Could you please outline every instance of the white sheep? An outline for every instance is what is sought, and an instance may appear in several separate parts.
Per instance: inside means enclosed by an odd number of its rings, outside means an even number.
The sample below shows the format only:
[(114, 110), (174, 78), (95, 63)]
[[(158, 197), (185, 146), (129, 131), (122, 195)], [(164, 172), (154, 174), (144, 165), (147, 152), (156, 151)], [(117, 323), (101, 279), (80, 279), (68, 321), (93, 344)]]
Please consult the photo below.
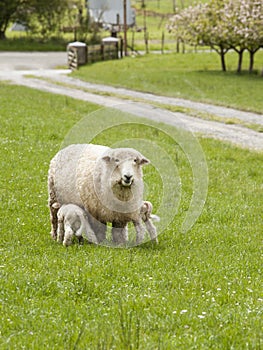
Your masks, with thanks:
[(58, 223), (57, 238), (58, 241), (63, 243), (64, 246), (68, 246), (72, 244), (73, 235), (78, 238), (79, 242), (83, 242), (83, 236), (91, 243), (98, 243), (97, 239), (89, 223), (88, 215), (83, 209), (76, 205), (72, 204), (65, 204), (61, 206), (57, 201), (51, 206), (55, 209), (58, 209), (57, 214)]
[(133, 222), (136, 232), (136, 243), (138, 244), (142, 242), (144, 238), (144, 229), (141, 218), (140, 211), (143, 201), (143, 179), (142, 166), (150, 162), (141, 153), (131, 148), (119, 148), (113, 149), (104, 146), (89, 144), (73, 144), (58, 152), (51, 161), (49, 170), (48, 181), (50, 214), (51, 214), (52, 237), (56, 240), (57, 234), (57, 210), (51, 206), (56, 202), (63, 204), (72, 203), (84, 208), (90, 215), (91, 220), (90, 223), (93, 230), (96, 234), (98, 242), (102, 242), (106, 237), (107, 222), (112, 223), (112, 233), (113, 241), (118, 244), (126, 243), (128, 239), (127, 222)]

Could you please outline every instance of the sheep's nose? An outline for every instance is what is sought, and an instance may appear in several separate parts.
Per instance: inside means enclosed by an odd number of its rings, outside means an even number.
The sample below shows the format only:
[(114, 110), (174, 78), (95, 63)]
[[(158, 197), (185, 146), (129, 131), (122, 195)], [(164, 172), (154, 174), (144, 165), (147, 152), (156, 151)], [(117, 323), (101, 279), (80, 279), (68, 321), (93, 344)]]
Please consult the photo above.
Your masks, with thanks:
[(130, 183), (132, 181), (133, 175), (127, 174), (124, 175), (124, 180), (126, 183)]

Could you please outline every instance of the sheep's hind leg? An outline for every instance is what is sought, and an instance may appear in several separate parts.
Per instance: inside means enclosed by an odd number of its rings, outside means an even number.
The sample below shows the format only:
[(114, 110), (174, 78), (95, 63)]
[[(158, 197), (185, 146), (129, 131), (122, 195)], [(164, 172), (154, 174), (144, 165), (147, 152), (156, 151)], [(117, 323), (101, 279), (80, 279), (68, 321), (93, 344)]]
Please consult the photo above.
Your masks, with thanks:
[(65, 233), (64, 228), (64, 221), (62, 220), (58, 220), (58, 224), (57, 237), (57, 241), (62, 243), (63, 242)]
[(57, 202), (56, 195), (54, 189), (54, 182), (52, 177), (50, 176), (49, 175), (48, 182), (49, 197), (48, 201), (50, 212), (51, 230), (51, 236), (55, 241), (57, 238), (57, 234), (58, 222), (57, 213), (59, 208), (53, 207), (53, 204)]

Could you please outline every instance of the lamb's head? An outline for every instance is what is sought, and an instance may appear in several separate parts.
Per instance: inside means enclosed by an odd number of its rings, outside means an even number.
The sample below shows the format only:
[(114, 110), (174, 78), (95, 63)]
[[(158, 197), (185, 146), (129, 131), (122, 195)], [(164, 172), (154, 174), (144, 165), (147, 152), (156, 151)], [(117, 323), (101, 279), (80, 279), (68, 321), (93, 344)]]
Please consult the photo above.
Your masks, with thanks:
[(142, 166), (149, 163), (149, 160), (144, 157), (141, 153), (131, 148), (117, 148), (108, 150), (106, 154), (102, 157), (103, 161), (107, 164), (108, 169), (110, 170), (111, 184), (113, 186), (117, 184), (128, 188), (135, 184), (138, 181), (142, 181)]

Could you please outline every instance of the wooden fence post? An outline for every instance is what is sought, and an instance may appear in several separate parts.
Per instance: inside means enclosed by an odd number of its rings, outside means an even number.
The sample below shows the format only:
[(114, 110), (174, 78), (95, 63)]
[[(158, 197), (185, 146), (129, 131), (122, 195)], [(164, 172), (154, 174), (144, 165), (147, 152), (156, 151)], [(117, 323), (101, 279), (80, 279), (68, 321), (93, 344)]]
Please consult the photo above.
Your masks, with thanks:
[(77, 49), (73, 47), (69, 47), (68, 52), (68, 65), (71, 70), (74, 70), (78, 69), (78, 54)]

